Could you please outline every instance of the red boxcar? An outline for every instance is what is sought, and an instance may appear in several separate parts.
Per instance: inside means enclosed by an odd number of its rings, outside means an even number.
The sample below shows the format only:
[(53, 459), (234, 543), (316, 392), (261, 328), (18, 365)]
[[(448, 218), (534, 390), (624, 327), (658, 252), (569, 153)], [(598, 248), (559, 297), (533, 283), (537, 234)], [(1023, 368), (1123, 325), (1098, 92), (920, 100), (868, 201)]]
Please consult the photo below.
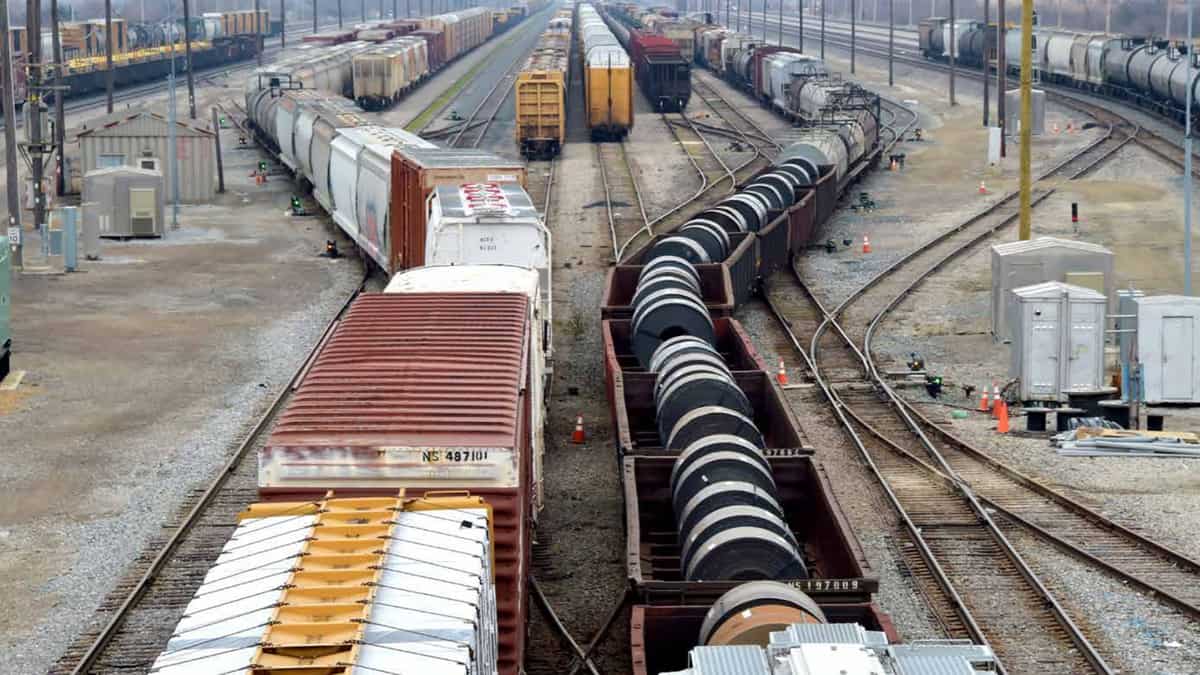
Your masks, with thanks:
[(395, 495), (400, 488), (413, 497), (431, 491), (467, 491), (488, 501), (494, 509), (494, 542), (501, 674), (516, 675), (522, 662), (528, 602), (525, 580), (529, 570), (534, 508), (532, 389), (535, 369), (526, 367), (533, 338), (528, 297), (517, 293), (463, 293), (371, 293), (358, 298), (321, 346), (259, 456), (259, 493), (264, 499), (315, 500), (332, 488), (340, 498), (368, 494)]
[(645, 95), (659, 112), (678, 112), (684, 109), (690, 97), (690, 65), (683, 56), (678, 45), (665, 36), (633, 30), (630, 34), (629, 45), (636, 78)]
[(411, 32), (412, 35), (421, 37), (425, 39), (427, 43), (427, 47), (430, 73), (441, 68), (447, 62), (446, 51), (446, 47), (444, 31), (439, 29), (422, 29)]

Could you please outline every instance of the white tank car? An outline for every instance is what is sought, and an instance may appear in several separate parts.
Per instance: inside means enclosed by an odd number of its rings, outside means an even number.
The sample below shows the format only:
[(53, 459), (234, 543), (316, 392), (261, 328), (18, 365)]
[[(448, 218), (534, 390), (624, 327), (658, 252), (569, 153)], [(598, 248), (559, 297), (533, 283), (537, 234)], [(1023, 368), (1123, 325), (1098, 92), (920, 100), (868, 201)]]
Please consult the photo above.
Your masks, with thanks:
[(789, 52), (780, 52), (767, 56), (764, 60), (763, 70), (766, 81), (765, 89), (769, 94), (772, 105), (782, 111), (788, 110), (788, 92), (801, 87), (806, 80), (828, 78), (828, 67), (819, 59), (806, 55)]

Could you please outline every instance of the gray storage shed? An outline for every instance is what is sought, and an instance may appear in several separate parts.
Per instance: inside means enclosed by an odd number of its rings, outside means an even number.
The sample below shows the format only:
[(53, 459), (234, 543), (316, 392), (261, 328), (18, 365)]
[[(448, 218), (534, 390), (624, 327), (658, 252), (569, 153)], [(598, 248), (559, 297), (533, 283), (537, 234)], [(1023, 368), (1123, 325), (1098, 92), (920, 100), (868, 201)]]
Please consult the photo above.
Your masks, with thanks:
[(1169, 295), (1137, 298), (1137, 354), (1142, 370), (1142, 399), (1148, 403), (1200, 403), (1200, 299), (1196, 297)]
[[(163, 173), (167, 190), (171, 189), (171, 174), (168, 166), (170, 122), (158, 113), (143, 111), (125, 111), (89, 122), (78, 135), (81, 153), (82, 173), (122, 166), (159, 171)], [(216, 187), (216, 169), (214, 135), (208, 129), (176, 120), (176, 151), (175, 164), (179, 172), (179, 200), (184, 203), (206, 203), (212, 200)]]
[(123, 237), (162, 236), (164, 231), (164, 180), (161, 172), (122, 166), (88, 172), (84, 178), (83, 201), (89, 204), (99, 227), (99, 236), (110, 237)]
[(1011, 348), (1010, 376), (1019, 378), (1019, 394), (1022, 401), (1065, 401), (1068, 393), (1097, 392), (1104, 386), (1104, 349), (1107, 299), (1095, 290), (1058, 282), (1047, 282), (1014, 289), (1011, 293), (1014, 299), (1009, 320), (1014, 336)]
[(1093, 243), (1049, 237), (1040, 237), (1035, 239), (995, 245), (991, 248), (992, 294), (991, 307), (993, 336), (1000, 341), (1012, 340), (1013, 336), (1007, 322), (1011, 309), (1011, 290), (1025, 286), (1052, 281), (1058, 281), (1086, 287), (1102, 293), (1110, 302), (1114, 295), (1114, 255), (1106, 247)]

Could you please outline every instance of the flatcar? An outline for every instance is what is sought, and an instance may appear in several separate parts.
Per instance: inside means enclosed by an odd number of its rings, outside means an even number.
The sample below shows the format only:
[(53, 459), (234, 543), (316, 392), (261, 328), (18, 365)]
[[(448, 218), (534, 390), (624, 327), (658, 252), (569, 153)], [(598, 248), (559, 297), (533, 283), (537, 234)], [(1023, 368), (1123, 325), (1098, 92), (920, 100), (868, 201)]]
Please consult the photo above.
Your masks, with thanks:
[(558, 155), (565, 139), (570, 70), (569, 66), (572, 31), (570, 11), (562, 10), (550, 22), (534, 50), (518, 74), (514, 87), (516, 119), (515, 129), (516, 141), (522, 156), (532, 159), (548, 159)]
[(582, 3), (577, 6), (575, 24), (584, 77), (585, 119), (593, 141), (622, 140), (632, 128), (634, 123), (633, 90), (634, 75), (630, 57), (591, 3)]

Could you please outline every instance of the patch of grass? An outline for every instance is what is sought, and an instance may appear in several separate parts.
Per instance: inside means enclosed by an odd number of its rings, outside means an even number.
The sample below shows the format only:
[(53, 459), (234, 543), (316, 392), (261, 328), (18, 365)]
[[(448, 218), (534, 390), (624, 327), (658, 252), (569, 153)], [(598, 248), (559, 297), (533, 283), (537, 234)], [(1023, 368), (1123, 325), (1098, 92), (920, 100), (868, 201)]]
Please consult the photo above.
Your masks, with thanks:
[(472, 81), (485, 64), (489, 63), (493, 54), (512, 43), (525, 26), (522, 26), (494, 47), (485, 57), (481, 59), (451, 86), (438, 97), (415, 118), (404, 127), (407, 131), (418, 133), (423, 130), (432, 120), (438, 114)]

